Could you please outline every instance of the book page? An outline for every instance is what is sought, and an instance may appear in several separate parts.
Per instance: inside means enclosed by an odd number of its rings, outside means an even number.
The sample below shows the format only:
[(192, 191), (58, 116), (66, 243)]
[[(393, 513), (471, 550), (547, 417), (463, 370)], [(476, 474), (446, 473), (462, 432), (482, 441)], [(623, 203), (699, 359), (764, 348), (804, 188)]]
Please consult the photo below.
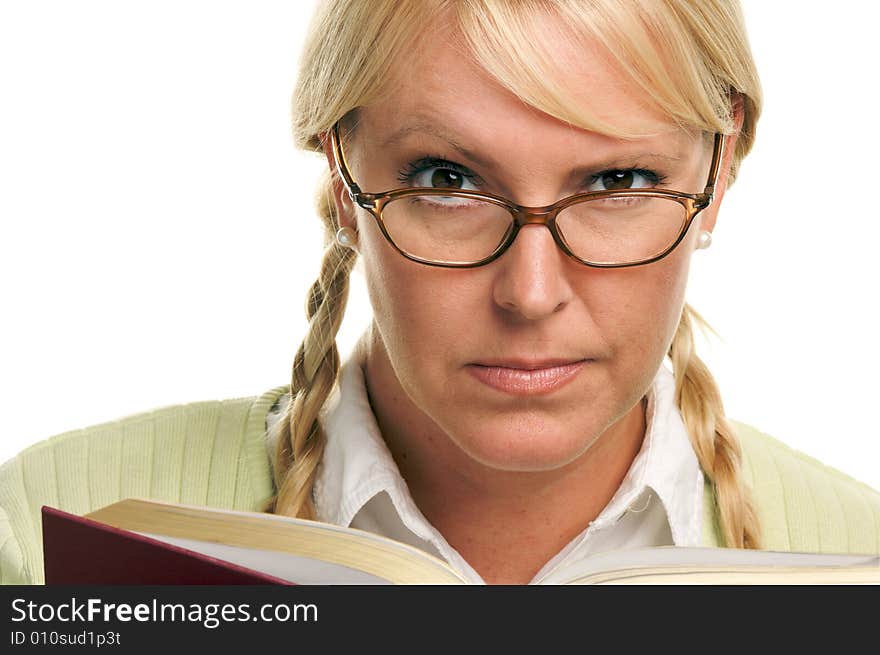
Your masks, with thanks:
[(677, 571), (681, 573), (695, 569), (722, 571), (744, 570), (756, 567), (779, 570), (797, 567), (863, 567), (873, 575), (874, 581), (880, 573), (880, 557), (868, 555), (845, 555), (802, 553), (716, 548), (666, 546), (605, 552), (588, 557), (556, 570), (536, 582), (540, 584), (588, 584), (599, 579), (608, 579), (608, 572), (620, 572), (615, 576), (618, 580), (626, 577), (625, 571), (644, 574), (652, 570), (668, 575)]
[(393, 584), (388, 580), (357, 569), (334, 563), (308, 557), (268, 550), (255, 549), (147, 533), (141, 533), (148, 537), (201, 553), (280, 578), (297, 584), (336, 585), (378, 585)]
[[(140, 499), (126, 499), (89, 513), (86, 517), (114, 527), (144, 534), (163, 540), (181, 539), (203, 544), (216, 544), (264, 553), (274, 553), (273, 557), (295, 556), (353, 570), (362, 570), (372, 577), (398, 584), (463, 584), (467, 581), (447, 563), (432, 555), (416, 548), (366, 531), (324, 523), (270, 514), (165, 503)], [(194, 550), (206, 552), (203, 546)], [(267, 572), (261, 565), (258, 570)], [(278, 577), (289, 578), (281, 573)]]

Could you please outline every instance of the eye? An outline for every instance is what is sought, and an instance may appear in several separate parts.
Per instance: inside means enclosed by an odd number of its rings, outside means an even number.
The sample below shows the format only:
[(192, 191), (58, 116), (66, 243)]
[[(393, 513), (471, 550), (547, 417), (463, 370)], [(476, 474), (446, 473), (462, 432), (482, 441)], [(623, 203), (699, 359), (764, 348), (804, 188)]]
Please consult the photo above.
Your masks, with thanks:
[(588, 191), (623, 190), (641, 188), (647, 188), (657, 186), (661, 179), (657, 173), (643, 169), (618, 169), (604, 171), (592, 176)]
[(409, 186), (425, 188), (442, 188), (473, 191), (478, 190), (477, 186), (478, 176), (466, 168), (453, 162), (433, 157), (426, 157), (410, 163), (403, 170), (399, 171), (398, 180)]

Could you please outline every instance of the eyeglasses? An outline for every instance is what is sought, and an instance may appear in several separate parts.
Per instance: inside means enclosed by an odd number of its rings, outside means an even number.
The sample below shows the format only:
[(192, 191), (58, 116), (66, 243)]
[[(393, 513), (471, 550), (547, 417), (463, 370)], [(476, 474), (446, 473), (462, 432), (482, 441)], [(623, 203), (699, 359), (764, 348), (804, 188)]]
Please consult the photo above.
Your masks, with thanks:
[(695, 194), (656, 188), (593, 191), (569, 196), (547, 206), (533, 207), (518, 205), (503, 197), (485, 192), (442, 188), (405, 188), (376, 193), (364, 193), (350, 175), (336, 122), (330, 132), (335, 167), (352, 201), (372, 214), (385, 238), (403, 257), (425, 265), (453, 268), (471, 268), (485, 265), (499, 258), (514, 241), (521, 227), (528, 225), (544, 225), (549, 229), (556, 244), (571, 259), (590, 267), (615, 268), (649, 264), (666, 256), (680, 243), (696, 216), (711, 204), (722, 158), (723, 135), (715, 134), (711, 164), (704, 192)]

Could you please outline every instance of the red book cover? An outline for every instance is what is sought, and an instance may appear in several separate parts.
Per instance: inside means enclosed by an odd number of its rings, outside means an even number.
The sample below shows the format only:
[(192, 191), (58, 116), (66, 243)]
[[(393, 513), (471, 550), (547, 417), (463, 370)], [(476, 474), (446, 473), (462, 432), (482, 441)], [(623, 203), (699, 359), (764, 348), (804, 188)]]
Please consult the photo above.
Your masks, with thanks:
[(279, 578), (126, 530), (119, 529), (47, 506), (42, 506), (42, 516), (45, 583), (49, 585), (72, 584), (167, 585), (237, 585), (294, 584)]

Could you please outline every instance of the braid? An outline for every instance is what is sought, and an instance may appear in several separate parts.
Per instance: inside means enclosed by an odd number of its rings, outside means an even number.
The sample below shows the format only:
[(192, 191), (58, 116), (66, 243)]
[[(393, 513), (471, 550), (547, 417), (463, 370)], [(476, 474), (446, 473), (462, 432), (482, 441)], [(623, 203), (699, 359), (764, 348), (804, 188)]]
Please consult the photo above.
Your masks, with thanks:
[(274, 472), (277, 493), (267, 507), (267, 511), (310, 519), (316, 518), (311, 496), (317, 470), (324, 450), (325, 436), (319, 414), (336, 381), (340, 363), (339, 354), (335, 339), (343, 318), (349, 291), (349, 277), (356, 259), (356, 251), (338, 245), (333, 237), (338, 226), (330, 191), (330, 178), (326, 177), (319, 197), (319, 211), (326, 228), (326, 248), (319, 276), (311, 287), (307, 298), (306, 313), (309, 323), (308, 331), (294, 358), (290, 388), (290, 401), (279, 425)]
[(695, 353), (692, 326), (694, 321), (706, 326), (705, 320), (689, 305), (685, 305), (669, 354), (675, 374), (675, 397), (701, 467), (714, 486), (722, 536), (727, 547), (760, 549), (760, 527), (750, 494), (741, 477), (741, 448), (734, 429), (726, 419), (719, 390), (714, 379), (706, 366)]

